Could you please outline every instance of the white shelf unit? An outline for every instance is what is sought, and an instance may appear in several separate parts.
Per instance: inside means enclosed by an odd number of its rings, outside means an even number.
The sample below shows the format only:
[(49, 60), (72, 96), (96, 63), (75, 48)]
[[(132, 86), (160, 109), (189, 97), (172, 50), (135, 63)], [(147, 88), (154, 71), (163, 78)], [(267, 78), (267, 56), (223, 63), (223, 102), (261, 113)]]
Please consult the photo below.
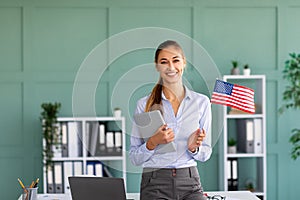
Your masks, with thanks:
[[(228, 191), (231, 190), (246, 190), (246, 182), (253, 182), (255, 188), (254, 189), (253, 193), (261, 199), (266, 200), (267, 196), (266, 187), (267, 189), (266, 168), (266, 81), (265, 75), (252, 75), (248, 76), (240, 75), (227, 75), (222, 77), (224, 81), (234, 84), (242, 85), (254, 89), (254, 98), (256, 109), (255, 114), (237, 113), (234, 114), (230, 113), (231, 108), (224, 106), (224, 123), (223, 134), (220, 141), (220, 190)], [(237, 125), (238, 121), (245, 120), (253, 121), (257, 119), (261, 122), (261, 128), (258, 129), (261, 131), (261, 146), (262, 144), (261, 152), (246, 152), (228, 153), (228, 139), (232, 137), (237, 140), (237, 143), (241, 142), (238, 135), (241, 129), (237, 129)], [(229, 188), (228, 178), (232, 178), (232, 169), (233, 167), (228, 164), (228, 160), (232, 160), (232, 159), (237, 161), (236, 169), (237, 183), (237, 188)], [(253, 124), (253, 138), (256, 131)], [(255, 139), (253, 139), (254, 143)]]
[[(89, 162), (100, 162), (105, 165), (114, 166), (117, 171), (121, 172), (116, 176), (124, 178), (125, 189), (126, 187), (126, 152), (125, 121), (124, 117), (117, 118), (113, 117), (75, 117), (77, 118), (69, 117), (60, 117), (56, 120), (60, 123), (58, 124), (73, 122), (80, 124), (78, 131), (82, 133), (80, 137), (81, 141), (81, 146), (82, 150), (80, 154), (83, 155), (68, 157), (70, 156), (62, 157), (64, 156), (55, 157), (54, 156), (52, 160), (55, 164), (56, 162), (60, 163), (69, 162), (73, 163), (77, 162), (82, 163), (82, 175), (87, 175), (87, 166)], [(107, 155), (101, 154), (101, 156), (91, 156), (88, 151), (86, 144), (88, 132), (87, 127), (87, 123), (107, 123), (117, 124), (117, 128), (110, 128), (109, 130), (105, 130), (106, 132), (117, 131), (121, 132), (121, 139), (122, 137), (121, 146), (121, 151), (113, 155), (109, 154)], [(43, 180), (44, 188), (44, 193), (47, 193), (47, 176), (46, 167), (44, 166)], [(62, 180), (65, 172), (63, 166), (62, 169)], [(74, 163), (73, 165), (72, 172), (74, 176)], [(62, 181), (63, 183), (62, 187), (64, 188), (65, 181)], [(67, 193), (64, 190), (63, 193)]]

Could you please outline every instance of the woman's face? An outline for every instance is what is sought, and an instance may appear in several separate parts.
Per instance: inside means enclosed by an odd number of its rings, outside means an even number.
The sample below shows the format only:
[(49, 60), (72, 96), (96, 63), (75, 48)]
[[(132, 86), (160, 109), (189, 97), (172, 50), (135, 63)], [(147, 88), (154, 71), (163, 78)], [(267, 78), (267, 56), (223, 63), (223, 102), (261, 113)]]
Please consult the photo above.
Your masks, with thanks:
[(186, 63), (185, 59), (182, 54), (180, 50), (172, 46), (169, 47), (161, 50), (157, 58), (156, 68), (160, 75), (163, 80), (163, 83), (175, 83), (182, 80), (182, 76)]

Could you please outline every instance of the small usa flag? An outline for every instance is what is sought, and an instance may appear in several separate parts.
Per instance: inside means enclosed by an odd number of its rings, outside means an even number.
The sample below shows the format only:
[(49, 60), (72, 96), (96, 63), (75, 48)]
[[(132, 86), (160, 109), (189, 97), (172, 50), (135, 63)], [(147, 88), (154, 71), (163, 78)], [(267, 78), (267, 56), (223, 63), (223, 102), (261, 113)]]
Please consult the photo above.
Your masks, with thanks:
[(232, 84), (224, 81), (218, 80), (216, 80), (211, 100), (211, 103), (224, 105), (238, 109), (248, 113), (255, 114), (254, 95), (254, 91), (253, 89), (242, 86), (236, 84)]

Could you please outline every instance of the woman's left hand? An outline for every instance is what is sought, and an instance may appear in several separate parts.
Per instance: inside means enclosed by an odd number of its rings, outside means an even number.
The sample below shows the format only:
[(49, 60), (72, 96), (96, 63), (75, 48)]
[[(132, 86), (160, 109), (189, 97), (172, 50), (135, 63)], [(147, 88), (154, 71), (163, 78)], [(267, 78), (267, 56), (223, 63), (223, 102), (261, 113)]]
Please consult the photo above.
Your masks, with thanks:
[(201, 147), (202, 142), (204, 139), (206, 135), (206, 133), (204, 129), (200, 130), (200, 128), (199, 128), (191, 134), (188, 140), (188, 150), (194, 153), (197, 149), (200, 145)]

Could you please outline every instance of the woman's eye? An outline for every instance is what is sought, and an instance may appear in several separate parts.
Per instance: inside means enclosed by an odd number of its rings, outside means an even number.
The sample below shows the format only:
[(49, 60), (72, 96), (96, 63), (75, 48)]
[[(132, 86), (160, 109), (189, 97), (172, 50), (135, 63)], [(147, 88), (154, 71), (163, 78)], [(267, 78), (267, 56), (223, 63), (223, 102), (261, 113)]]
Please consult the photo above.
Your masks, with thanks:
[(163, 61), (159, 64), (167, 64), (167, 62), (165, 61)]
[(181, 60), (177, 59), (172, 62), (176, 63), (181, 62), (179, 61)]

